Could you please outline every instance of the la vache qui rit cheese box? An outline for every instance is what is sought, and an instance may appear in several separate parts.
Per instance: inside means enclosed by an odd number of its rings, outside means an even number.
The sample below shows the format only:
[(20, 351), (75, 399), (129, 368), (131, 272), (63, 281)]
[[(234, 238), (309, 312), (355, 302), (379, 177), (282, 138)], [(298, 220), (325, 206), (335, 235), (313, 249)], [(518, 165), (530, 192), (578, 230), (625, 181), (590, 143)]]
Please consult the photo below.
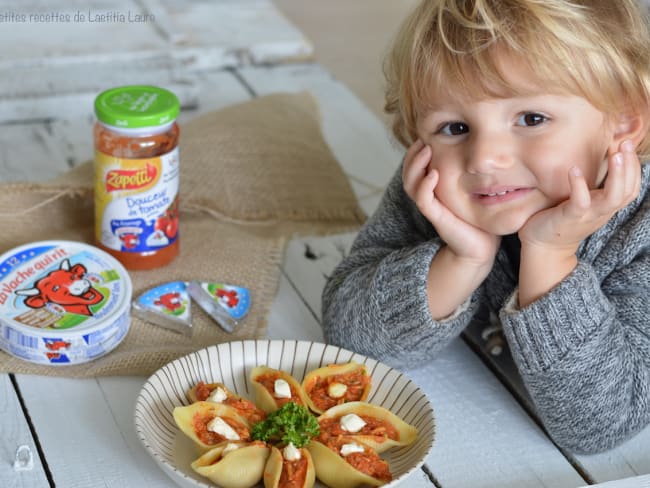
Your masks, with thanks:
[(19, 358), (41, 364), (78, 364), (100, 357), (116, 347), (126, 335), (130, 324), (129, 311), (132, 289), (131, 281), (124, 267), (114, 258), (101, 250), (83, 243), (67, 241), (43, 241), (26, 245), (10, 250), (0, 257), (0, 349)]

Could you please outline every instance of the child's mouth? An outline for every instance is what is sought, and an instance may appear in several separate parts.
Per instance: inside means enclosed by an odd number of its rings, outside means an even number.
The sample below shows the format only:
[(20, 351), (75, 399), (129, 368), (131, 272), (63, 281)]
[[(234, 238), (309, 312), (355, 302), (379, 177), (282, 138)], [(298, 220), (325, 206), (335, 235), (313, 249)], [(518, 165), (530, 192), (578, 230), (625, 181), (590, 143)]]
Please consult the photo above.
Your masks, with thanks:
[(494, 204), (506, 202), (518, 199), (522, 197), (531, 191), (531, 188), (521, 187), (513, 188), (512, 188), (484, 191), (474, 193), (475, 198), (482, 204)]

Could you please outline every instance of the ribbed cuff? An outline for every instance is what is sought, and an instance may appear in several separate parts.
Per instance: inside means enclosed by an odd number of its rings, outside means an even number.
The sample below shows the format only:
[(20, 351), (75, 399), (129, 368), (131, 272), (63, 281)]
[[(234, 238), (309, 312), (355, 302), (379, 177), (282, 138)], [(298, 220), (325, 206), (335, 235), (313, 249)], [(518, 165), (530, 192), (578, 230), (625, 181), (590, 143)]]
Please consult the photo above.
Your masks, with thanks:
[[(391, 255), (382, 265), (374, 281), (378, 287), (382, 321), (387, 324), (404, 322), (404, 316), (418, 316), (429, 315), (427, 292), (427, 282), (430, 264), (442, 245), (441, 241), (435, 239)], [(399, 269), (399, 273), (394, 272)]]
[(510, 346), (511, 352), (519, 367), (531, 371), (547, 370), (557, 361), (582, 344), (588, 337), (602, 326), (614, 313), (607, 296), (602, 292), (600, 283), (590, 264), (579, 262), (573, 272), (549, 292), (523, 309), (517, 309), (517, 289), (499, 314)]

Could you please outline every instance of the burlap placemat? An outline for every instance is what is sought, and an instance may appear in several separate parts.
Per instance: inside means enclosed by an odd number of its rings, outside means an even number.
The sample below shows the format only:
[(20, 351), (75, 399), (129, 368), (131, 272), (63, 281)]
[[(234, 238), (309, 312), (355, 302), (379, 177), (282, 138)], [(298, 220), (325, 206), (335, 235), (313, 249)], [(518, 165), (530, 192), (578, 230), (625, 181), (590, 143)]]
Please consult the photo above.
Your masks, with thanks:
[[(322, 138), (317, 108), (311, 96), (282, 94), (264, 97), (208, 114), (181, 127), (181, 253), (169, 266), (150, 271), (130, 272), (134, 287), (134, 297), (153, 287), (169, 281), (185, 280), (222, 281), (251, 289), (252, 306), (248, 316), (233, 334), (225, 333), (196, 304), (192, 308), (193, 336), (188, 338), (132, 317), (130, 331), (121, 345), (106, 356), (83, 365), (50, 367), (33, 364), (0, 352), (0, 372), (6, 372), (79, 377), (110, 375), (148, 375), (171, 360), (195, 350), (225, 341), (264, 337), (266, 330), (267, 316), (278, 287), (281, 260), (287, 239), (297, 232), (335, 232), (355, 228), (363, 221), (363, 214), (338, 163)], [(29, 242), (54, 239), (72, 240), (93, 243), (93, 223), (92, 164), (85, 164), (47, 184), (16, 183), (0, 185), (0, 225), (4, 231), (0, 236), (0, 253)]]

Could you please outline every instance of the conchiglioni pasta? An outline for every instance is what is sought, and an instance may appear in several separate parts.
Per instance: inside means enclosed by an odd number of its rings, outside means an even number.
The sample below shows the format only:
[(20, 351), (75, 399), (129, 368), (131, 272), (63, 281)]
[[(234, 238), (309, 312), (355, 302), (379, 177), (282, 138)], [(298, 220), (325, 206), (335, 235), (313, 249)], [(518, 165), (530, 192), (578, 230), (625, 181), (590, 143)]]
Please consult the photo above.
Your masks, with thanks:
[(209, 450), (191, 464), (192, 469), (199, 474), (209, 479), (220, 486), (231, 488), (249, 488), (259, 483), (262, 478), (269, 454), (270, 449), (265, 443), (255, 441), (251, 443), (232, 442), (224, 442)]
[[(388, 410), (379, 406), (363, 402), (349, 402), (331, 408), (318, 417), (320, 428), (320, 434), (318, 439), (326, 445), (331, 437), (350, 436), (371, 447), (378, 452), (383, 452), (392, 447), (407, 445), (413, 442), (417, 436), (416, 429)], [(346, 422), (351, 414), (357, 417), (354, 421)]]
[(309, 408), (319, 414), (334, 406), (347, 402), (356, 401), (364, 401), (368, 396), (371, 386), (371, 380), (365, 365), (350, 362), (343, 364), (333, 364), (313, 370), (306, 375), (302, 383), (303, 389), (306, 395)]
[[(180, 430), (194, 441), (197, 446), (203, 450), (209, 449), (224, 441), (250, 441), (250, 431), (251, 427), (248, 421), (237, 413), (234, 409), (225, 405), (208, 402), (197, 402), (187, 406), (177, 407), (173, 410), (173, 417)], [(233, 435), (229, 436), (230, 431), (234, 431)]]
[[(380, 486), (392, 480), (392, 476), (387, 462), (379, 457), (373, 449), (350, 438), (341, 437), (331, 440), (327, 445), (315, 440), (311, 441), (307, 447), (311, 454), (315, 466), (317, 478), (332, 488), (355, 488), (359, 486)], [(347, 446), (359, 446), (356, 451), (345, 455), (340, 452)]]
[[(289, 374), (283, 371), (263, 366), (256, 366), (251, 372), (250, 377), (254, 392), (256, 405), (267, 413), (271, 413), (290, 401), (300, 405), (307, 405), (306, 397), (299, 382)], [(279, 390), (277, 380), (285, 383), (286, 392)]]
[(222, 403), (235, 409), (241, 416), (245, 418), (252, 424), (262, 421), (266, 417), (266, 413), (262, 410), (256, 407), (253, 402), (236, 394), (220, 383), (205, 383), (200, 381), (186, 393), (190, 402), (194, 403), (198, 401), (207, 401), (217, 403)]
[(308, 450), (303, 448), (296, 449), (300, 457), (299, 459), (286, 459), (283, 453), (283, 449), (271, 445), (271, 451), (264, 472), (264, 488), (285, 488), (288, 486), (292, 488), (312, 488), (315, 482), (316, 473), (312, 458)]

